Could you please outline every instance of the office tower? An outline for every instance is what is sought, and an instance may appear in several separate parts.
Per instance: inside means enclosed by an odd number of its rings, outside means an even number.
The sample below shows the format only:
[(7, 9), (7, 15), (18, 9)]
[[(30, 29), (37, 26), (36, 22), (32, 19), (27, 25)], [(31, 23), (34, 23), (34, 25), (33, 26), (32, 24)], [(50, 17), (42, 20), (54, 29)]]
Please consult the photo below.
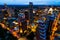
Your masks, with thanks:
[(31, 2), (29, 2), (29, 18), (31, 24), (33, 21), (33, 3)]
[(8, 4), (4, 3), (4, 8), (7, 9), (7, 5)]
[(19, 10), (15, 8), (14, 11), (15, 14), (14, 14), (17, 19), (18, 16), (18, 12), (17, 14), (18, 11)]
[(52, 28), (53, 23), (56, 17), (57, 17), (58, 11), (54, 10), (53, 9), (52, 14), (50, 11), (48, 17), (47, 15), (47, 20), (49, 20), (47, 32), (47, 40), (49, 40), (51, 34)]
[(28, 20), (29, 20), (29, 12), (27, 11), (23, 12), (25, 13), (25, 19)]

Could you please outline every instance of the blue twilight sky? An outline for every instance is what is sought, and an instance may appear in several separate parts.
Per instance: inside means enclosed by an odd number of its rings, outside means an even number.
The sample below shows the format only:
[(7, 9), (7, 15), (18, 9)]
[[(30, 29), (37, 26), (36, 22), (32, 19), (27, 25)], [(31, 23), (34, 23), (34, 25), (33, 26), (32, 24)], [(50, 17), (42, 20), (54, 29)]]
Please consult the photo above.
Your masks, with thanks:
[(60, 5), (60, 0), (0, 0), (0, 5), (3, 5), (5, 3), (9, 5), (26, 5), (30, 3), (28, 2), (33, 2), (34, 5)]

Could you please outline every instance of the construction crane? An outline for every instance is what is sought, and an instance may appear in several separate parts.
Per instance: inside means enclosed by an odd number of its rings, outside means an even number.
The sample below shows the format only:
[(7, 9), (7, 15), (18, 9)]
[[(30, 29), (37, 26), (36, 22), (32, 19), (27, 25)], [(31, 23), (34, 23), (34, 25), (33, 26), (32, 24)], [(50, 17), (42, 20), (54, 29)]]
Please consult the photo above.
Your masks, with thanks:
[(52, 30), (51, 28), (52, 34), (50, 36), (50, 40), (54, 40), (55, 36), (55, 31), (57, 31), (57, 27), (59, 20), (60, 16), (60, 12), (55, 19), (52, 25)]

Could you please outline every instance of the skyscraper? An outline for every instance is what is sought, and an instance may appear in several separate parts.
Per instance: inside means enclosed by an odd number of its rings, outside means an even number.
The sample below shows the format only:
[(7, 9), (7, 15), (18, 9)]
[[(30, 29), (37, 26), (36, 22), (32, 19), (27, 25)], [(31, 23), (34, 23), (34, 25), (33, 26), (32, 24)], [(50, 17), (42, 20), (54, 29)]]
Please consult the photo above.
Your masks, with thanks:
[(29, 18), (31, 24), (33, 21), (33, 3), (31, 2), (29, 2)]

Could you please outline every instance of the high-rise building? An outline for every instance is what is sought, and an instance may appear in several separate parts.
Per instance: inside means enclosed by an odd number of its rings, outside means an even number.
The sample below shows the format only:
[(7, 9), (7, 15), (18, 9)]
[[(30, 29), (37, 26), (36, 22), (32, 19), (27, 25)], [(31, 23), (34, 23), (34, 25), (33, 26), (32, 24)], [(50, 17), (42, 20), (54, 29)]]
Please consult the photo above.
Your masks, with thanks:
[(46, 40), (46, 36), (47, 38), (46, 33), (48, 25), (47, 22), (41, 19), (42, 20), (38, 20), (39, 24), (38, 22), (37, 33), (36, 31), (37, 36), (36, 34), (37, 40)]
[(33, 13), (33, 3), (31, 2), (29, 2), (30, 13)]
[(8, 4), (4, 3), (4, 8), (7, 9), (7, 5)]
[(33, 21), (33, 3), (31, 2), (29, 2), (29, 18), (31, 24)]

